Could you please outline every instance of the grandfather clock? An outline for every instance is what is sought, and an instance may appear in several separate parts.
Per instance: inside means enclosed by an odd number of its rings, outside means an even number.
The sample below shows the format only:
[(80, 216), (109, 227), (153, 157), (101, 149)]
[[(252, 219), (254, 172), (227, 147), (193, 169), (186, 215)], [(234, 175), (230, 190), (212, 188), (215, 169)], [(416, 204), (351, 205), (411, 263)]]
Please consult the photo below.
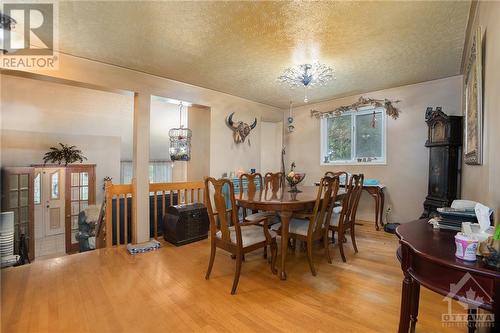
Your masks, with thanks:
[(430, 150), (429, 157), (429, 168), (428, 193), (423, 205), (425, 206), (421, 218), (431, 217), (435, 215), (438, 207), (448, 207), (460, 194), (461, 161), (462, 131), (462, 116), (449, 116), (442, 112), (441, 107), (437, 107), (434, 111), (431, 106), (426, 109), (426, 122), (428, 126), (428, 138), (425, 145)]

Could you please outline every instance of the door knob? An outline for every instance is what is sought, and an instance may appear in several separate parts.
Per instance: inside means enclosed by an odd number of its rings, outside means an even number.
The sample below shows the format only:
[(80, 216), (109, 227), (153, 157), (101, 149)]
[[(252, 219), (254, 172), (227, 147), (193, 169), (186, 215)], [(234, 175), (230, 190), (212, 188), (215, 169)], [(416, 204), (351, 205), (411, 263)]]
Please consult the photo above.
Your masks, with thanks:
[(50, 205), (47, 205), (46, 208), (50, 208)]

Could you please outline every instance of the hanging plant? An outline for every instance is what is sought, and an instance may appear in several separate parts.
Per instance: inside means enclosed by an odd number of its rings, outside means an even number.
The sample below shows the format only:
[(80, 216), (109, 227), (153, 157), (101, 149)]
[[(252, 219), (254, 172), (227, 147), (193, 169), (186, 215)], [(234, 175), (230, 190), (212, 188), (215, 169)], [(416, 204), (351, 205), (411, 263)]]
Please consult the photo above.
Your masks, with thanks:
[(44, 165), (48, 163), (60, 164), (64, 163), (65, 167), (69, 164), (74, 163), (78, 161), (82, 164), (84, 160), (88, 160), (84, 155), (83, 157), (82, 151), (76, 148), (76, 146), (70, 146), (60, 143), (61, 148), (55, 147), (50, 147), (49, 151), (45, 153), (44, 158), (43, 156)]

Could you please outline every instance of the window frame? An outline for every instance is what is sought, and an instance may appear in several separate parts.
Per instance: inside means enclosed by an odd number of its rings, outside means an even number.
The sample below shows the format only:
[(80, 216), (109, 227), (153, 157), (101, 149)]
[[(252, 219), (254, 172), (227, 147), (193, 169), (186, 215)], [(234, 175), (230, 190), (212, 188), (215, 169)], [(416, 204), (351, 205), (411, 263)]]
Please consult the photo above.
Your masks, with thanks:
[[(381, 107), (366, 106), (359, 109), (359, 111), (354, 111), (343, 112), (341, 116), (351, 115), (351, 156), (354, 158), (350, 160), (324, 162), (324, 159), (326, 151), (328, 138), (327, 135), (327, 123), (329, 118), (333, 118), (337, 116), (329, 116), (321, 118), (320, 131), (320, 166), (357, 165), (387, 165), (387, 116), (385, 108)], [(370, 162), (358, 162), (356, 156), (356, 116), (359, 116), (369, 114), (373, 114), (374, 111), (381, 114), (381, 122), (377, 125), (382, 126), (382, 159), (378, 159)]]

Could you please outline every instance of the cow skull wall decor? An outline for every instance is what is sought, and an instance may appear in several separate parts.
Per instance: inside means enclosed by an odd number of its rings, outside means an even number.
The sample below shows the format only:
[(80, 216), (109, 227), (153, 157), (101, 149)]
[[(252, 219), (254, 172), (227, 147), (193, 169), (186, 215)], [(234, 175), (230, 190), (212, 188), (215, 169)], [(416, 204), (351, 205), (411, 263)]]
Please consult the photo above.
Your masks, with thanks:
[[(254, 122), (250, 125), (241, 121), (233, 121), (232, 117), (233, 119), (234, 112), (228, 116), (228, 117), (226, 121), (227, 125), (233, 130), (233, 138), (235, 143), (237, 144), (245, 142), (246, 137), (250, 134), (251, 130), (255, 128), (257, 124), (257, 119), (255, 118)], [(248, 140), (250, 146), (250, 139), (249, 141)]]

